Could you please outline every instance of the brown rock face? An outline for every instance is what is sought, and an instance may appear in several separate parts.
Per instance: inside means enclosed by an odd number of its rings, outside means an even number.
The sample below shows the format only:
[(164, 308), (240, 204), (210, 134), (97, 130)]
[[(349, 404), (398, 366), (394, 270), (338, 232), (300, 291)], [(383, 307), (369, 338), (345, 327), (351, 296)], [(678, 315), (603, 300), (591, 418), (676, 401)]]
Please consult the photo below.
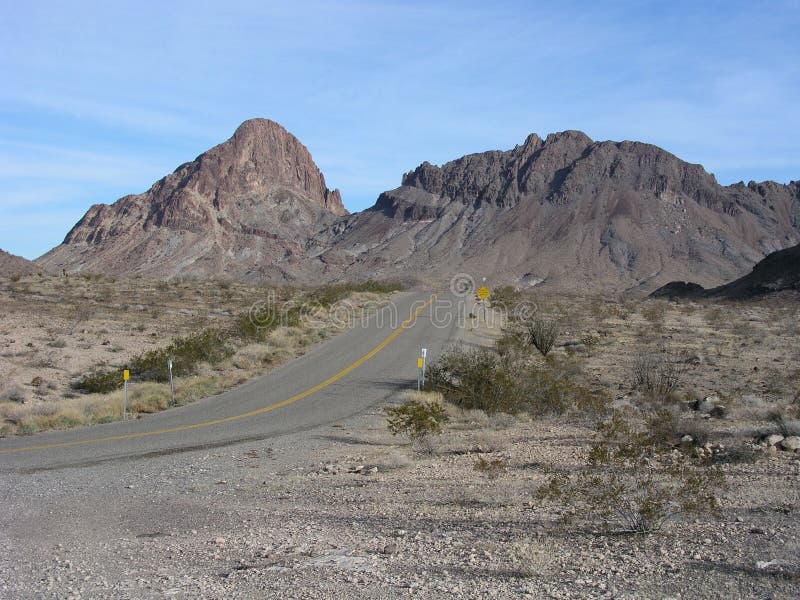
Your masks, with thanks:
[(278, 124), (266, 119), (253, 119), (243, 123), (229, 140), (211, 149), (157, 182), (146, 193), (122, 198), (112, 205), (94, 205), (69, 233), (63, 244), (37, 260), (48, 267), (114, 273), (136, 273), (159, 277), (181, 275), (205, 277), (292, 279), (300, 274), (293, 264), (304, 255), (306, 238), (320, 226), (346, 213), (338, 190), (330, 191), (308, 151), (297, 139)]
[(538, 284), (564, 289), (618, 292), (629, 290), (647, 292), (672, 279), (688, 279), (712, 286), (741, 275), (768, 253), (800, 242), (800, 181), (785, 185), (770, 182), (722, 187), (701, 166), (687, 163), (657, 147), (635, 142), (594, 142), (581, 132), (569, 131), (549, 135), (544, 141), (533, 133), (515, 149), (469, 155), (439, 167), (425, 163), (403, 177), (401, 187), (382, 194), (373, 208), (345, 219), (335, 229), (329, 253), (348, 257), (353, 263), (347, 275), (392, 276), (399, 272), (441, 274), (466, 271), (496, 283)]

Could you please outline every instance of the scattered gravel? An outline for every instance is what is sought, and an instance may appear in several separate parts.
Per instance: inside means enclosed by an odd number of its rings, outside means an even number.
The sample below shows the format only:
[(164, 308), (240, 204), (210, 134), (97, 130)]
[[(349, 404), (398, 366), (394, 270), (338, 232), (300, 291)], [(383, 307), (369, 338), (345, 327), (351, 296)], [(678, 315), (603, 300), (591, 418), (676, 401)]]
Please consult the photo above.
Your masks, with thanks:
[[(544, 465), (574, 465), (589, 435), (585, 428), (553, 422), (512, 422), (491, 431), (494, 452), (481, 452), (488, 431), (475, 429), (468, 415), (434, 443), (433, 454), (421, 455), (386, 433), (380, 411), (293, 437), (228, 446), (220, 449), (27, 474), (1, 474), (0, 595), (5, 598), (252, 598), (275, 597), (310, 598), (476, 597), (585, 598), (750, 597), (796, 598), (800, 592), (797, 485), (800, 462), (795, 452), (766, 453), (757, 464), (724, 465), (732, 484), (719, 517), (675, 522), (658, 534), (644, 536), (611, 534), (592, 521), (563, 526), (558, 510), (534, 503), (533, 492), (545, 478)], [(508, 468), (493, 479), (474, 470), (478, 456), (501, 458)]]

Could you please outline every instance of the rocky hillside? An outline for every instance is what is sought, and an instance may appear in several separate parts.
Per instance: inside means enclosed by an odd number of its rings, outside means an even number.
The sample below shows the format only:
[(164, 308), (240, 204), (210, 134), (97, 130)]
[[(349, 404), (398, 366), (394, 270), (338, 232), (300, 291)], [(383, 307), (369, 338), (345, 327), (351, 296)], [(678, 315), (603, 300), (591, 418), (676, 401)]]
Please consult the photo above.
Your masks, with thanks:
[(462, 270), (491, 282), (581, 291), (648, 292), (671, 280), (690, 280), (709, 287), (740, 277), (768, 253), (800, 243), (800, 182), (722, 186), (699, 165), (690, 164), (655, 146), (636, 142), (595, 142), (579, 131), (566, 131), (541, 138), (534, 133), (515, 149), (469, 155), (438, 167), (426, 162), (403, 177), (401, 187), (381, 194), (373, 208), (348, 216), (337, 191), (330, 192), (306, 148), (293, 136), (271, 120), (246, 121), (229, 140), (182, 166), (143, 194), (124, 197), (112, 205), (94, 205), (60, 245), (38, 260), (43, 266), (59, 269), (141, 274), (158, 277), (185, 276), (255, 280), (320, 282), (349, 278), (417, 276), (445, 279)]
[(33, 273), (41, 269), (33, 262), (21, 257), (0, 250), (0, 277), (9, 277), (19, 275), (25, 275)]
[(381, 195), (373, 208), (335, 223), (325, 233), (332, 248), (320, 257), (330, 264), (351, 264), (347, 273), (389, 277), (399, 272), (442, 274), (465, 271), (492, 281), (580, 290), (624, 291), (631, 290), (649, 291), (672, 279), (690, 279), (711, 286), (743, 274), (767, 253), (800, 242), (800, 182), (782, 185), (771, 182), (723, 187), (699, 165), (690, 164), (655, 146), (634, 142), (595, 142), (579, 131), (568, 131), (541, 138), (533, 134), (515, 149), (469, 155), (439, 167), (426, 163), (404, 176), (400, 187)]
[(652, 293), (651, 297), (680, 298), (712, 298), (747, 299), (780, 292), (800, 292), (800, 245), (772, 253), (755, 265), (750, 273), (730, 283), (707, 290), (696, 284), (680, 282), (671, 282)]
[(308, 237), (319, 228), (346, 213), (338, 190), (330, 191), (308, 151), (296, 138), (275, 122), (264, 119), (253, 119), (243, 123), (229, 140), (211, 149), (157, 182), (144, 194), (126, 196), (111, 205), (94, 205), (69, 233), (62, 244), (38, 259), (39, 263), (50, 268), (120, 274), (132, 273), (155, 277), (183, 276), (281, 280), (294, 278), (303, 271)]

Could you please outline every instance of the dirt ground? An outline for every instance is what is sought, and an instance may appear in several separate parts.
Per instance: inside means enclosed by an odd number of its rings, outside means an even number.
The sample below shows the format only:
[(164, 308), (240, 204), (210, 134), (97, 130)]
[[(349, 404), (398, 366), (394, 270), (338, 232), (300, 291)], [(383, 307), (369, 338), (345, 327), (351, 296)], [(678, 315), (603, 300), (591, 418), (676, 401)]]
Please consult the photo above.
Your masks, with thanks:
[[(681, 367), (678, 396), (681, 418), (702, 427), (710, 448), (743, 449), (745, 458), (718, 461), (729, 486), (720, 492), (717, 513), (678, 516), (654, 534), (632, 534), (588, 513), (565, 523), (566, 506), (540, 500), (536, 493), (554, 470), (578, 471), (595, 439), (594, 422), (580, 413), (539, 419), (448, 408), (450, 419), (443, 434), (414, 445), (388, 432), (384, 408), (310, 432), (303, 440), (291, 437), (159, 457), (109, 470), (102, 466), (2, 477), (1, 595), (5, 597), (224, 598), (392, 598), (397, 597), (456, 598), (797, 598), (800, 594), (800, 454), (763, 441), (767, 434), (798, 434), (797, 396), (800, 361), (798, 305), (780, 299), (744, 304), (707, 304), (574, 298), (538, 298), (539, 309), (568, 323), (552, 354), (581, 382), (605, 393), (620, 410), (642, 402), (632, 383), (632, 365), (641, 353), (666, 353)], [(14, 518), (34, 494), (42, 517), (40, 543), (13, 551), (26, 534)], [(491, 344), (501, 333), (478, 322), (466, 332), (467, 344)], [(709, 396), (726, 409), (715, 416), (689, 408), (689, 402)], [(102, 522), (86, 527), (100, 513)]]

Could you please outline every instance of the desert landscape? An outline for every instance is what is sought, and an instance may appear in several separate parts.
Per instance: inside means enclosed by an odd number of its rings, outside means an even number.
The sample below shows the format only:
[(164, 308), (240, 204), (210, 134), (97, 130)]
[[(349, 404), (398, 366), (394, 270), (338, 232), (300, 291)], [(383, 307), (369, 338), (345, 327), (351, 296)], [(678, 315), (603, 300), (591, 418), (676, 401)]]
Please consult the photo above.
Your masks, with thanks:
[(0, 600), (521, 598), (791, 600), (800, 598), (800, 124), (797, 118), (800, 7), (787, 3), (634, 3), (270, 2), (65, 4), (43, 1), (0, 8), (0, 380)]
[[(234, 137), (154, 185), (149, 193), (91, 209), (60, 246), (34, 262), (5, 254), (0, 289), (0, 415), (8, 465), (2, 505), (5, 542), (2, 590), (7, 597), (399, 597), (678, 597), (690, 590), (702, 597), (796, 597), (800, 584), (797, 517), (800, 464), (800, 264), (797, 258), (797, 184), (719, 188), (698, 168), (649, 147), (601, 143), (567, 132), (503, 153), (464, 157), (439, 171), (424, 165), (367, 211), (348, 216), (297, 139), (271, 121), (253, 120), (239, 128)], [(470, 198), (457, 182), (471, 179), (494, 163), (530, 160), (514, 177), (568, 180), (549, 156), (554, 152), (582, 170), (587, 157), (655, 152), (657, 171), (683, 173), (674, 180), (633, 176), (617, 193), (595, 180), (615, 207), (588, 217), (568, 196), (536, 198), (537, 183), (519, 184), (518, 195)], [(376, 364), (366, 387), (350, 394), (335, 383), (413, 328), (427, 305), (437, 341), (421, 392), (412, 378)], [(221, 427), (309, 397), (337, 398), (339, 417), (312, 403), (298, 426), (267, 420), (270, 431)], [(357, 321), (378, 328), (361, 351), (378, 342), (385, 309), (397, 316), (412, 299), (410, 317), (366, 355), (336, 372), (324, 369), (344, 357)], [(703, 236), (669, 237), (661, 251), (644, 230), (659, 219), (687, 213), (688, 206), (724, 246), (698, 245)], [(523, 267), (496, 263), (515, 244), (522, 211), (545, 225), (547, 241), (525, 240), (527, 248), (552, 247), (559, 259), (540, 252)], [(498, 232), (495, 244), (463, 209), (472, 203)], [(104, 514), (101, 528), (73, 530), (64, 520), (64, 506), (76, 506), (70, 520), (80, 524)], [(562, 242), (566, 230), (599, 232), (599, 243)], [(203, 438), (169, 442), (170, 433), (212, 428)], [(59, 447), (77, 451), (38, 462), (35, 455)], [(757, 197), (783, 207), (766, 220)], [(472, 238), (494, 249), (477, 255), (469, 249)], [(461, 250), (457, 260), (438, 254), (440, 245)], [(443, 328), (437, 316), (441, 307), (456, 320)], [(441, 277), (442, 266), (476, 269)], [(116, 438), (136, 445), (103, 451)], [(758, 225), (759, 244), (740, 233)], [(275, 389), (273, 405), (253, 391)], [(123, 369), (132, 375), (123, 401)], [(34, 520), (44, 533), (27, 539)], [(28, 511), (31, 493), (41, 499)]]
[[(25, 592), (42, 597), (251, 597), (279, 595), (309, 598), (342, 597), (672, 597), (691, 591), (700, 597), (795, 597), (800, 583), (798, 552), (800, 384), (797, 301), (787, 297), (747, 302), (629, 300), (537, 295), (526, 299), (560, 324), (557, 338), (546, 358), (533, 348), (522, 348), (524, 361), (556, 377), (558, 394), (536, 395), (513, 409), (471, 408), (449, 401), (446, 387), (425, 392), (399, 391), (369, 412), (313, 430), (302, 445), (290, 435), (203, 451), (153, 457), (119, 479), (97, 465), (65, 470), (32, 470), (53, 507), (82, 499), (71, 518), (80, 520), (113, 497), (125, 498), (109, 524), (114, 541), (89, 529), (69, 532), (61, 508), (42, 520), (43, 540), (3, 565), (6, 594)], [(633, 532), (620, 514), (636, 515), (641, 506), (620, 497), (611, 498), (623, 512), (603, 514), (578, 485), (573, 496), (554, 499), (543, 494), (555, 476), (593, 470), (588, 458), (602, 437), (596, 426), (621, 413), (629, 424), (644, 427), (656, 408), (670, 415), (658, 434), (666, 456), (685, 456), (690, 469), (717, 469), (722, 478), (713, 491), (714, 505), (695, 512), (680, 510), (656, 528)], [(502, 287), (486, 321), (475, 308), (455, 352), (493, 352), (520, 334), (501, 305), (519, 299), (519, 294)], [(418, 438), (402, 427), (393, 435), (385, 410), (416, 403), (442, 405), (446, 421)], [(665, 396), (641, 385), (642, 356), (656, 357), (655, 365), (671, 364), (675, 386)], [(21, 509), (27, 483), (4, 497), (5, 515)], [(6, 536), (22, 535), (13, 519), (6, 519)], [(663, 484), (675, 483), (663, 465)], [(72, 490), (79, 480), (90, 487)]]

